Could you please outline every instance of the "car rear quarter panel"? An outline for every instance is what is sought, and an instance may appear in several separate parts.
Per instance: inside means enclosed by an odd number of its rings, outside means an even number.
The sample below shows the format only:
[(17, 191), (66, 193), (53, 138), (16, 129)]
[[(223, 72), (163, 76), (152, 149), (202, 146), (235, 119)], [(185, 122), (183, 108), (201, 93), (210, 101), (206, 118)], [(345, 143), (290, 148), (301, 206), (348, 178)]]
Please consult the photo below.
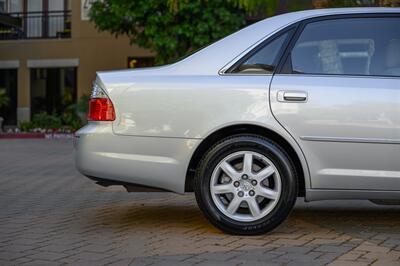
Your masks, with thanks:
[(123, 90), (110, 90), (110, 96), (116, 108), (117, 118), (113, 125), (114, 134), (125, 135), (184, 138), (203, 138), (215, 128), (234, 123), (253, 123), (266, 124), (272, 118), (268, 102), (268, 88), (271, 77), (267, 76), (249, 78), (226, 76), (208, 76), (192, 77), (188, 76), (172, 77), (137, 78), (135, 84)]

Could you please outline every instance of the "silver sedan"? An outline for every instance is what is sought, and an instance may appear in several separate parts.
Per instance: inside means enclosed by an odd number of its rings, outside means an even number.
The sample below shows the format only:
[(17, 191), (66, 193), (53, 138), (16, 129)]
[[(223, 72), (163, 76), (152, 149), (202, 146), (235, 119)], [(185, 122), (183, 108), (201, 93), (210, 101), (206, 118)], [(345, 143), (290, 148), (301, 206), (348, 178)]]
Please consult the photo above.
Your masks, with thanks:
[(269, 18), (239, 31), (201, 50), (178, 63), (156, 68), (98, 73), (90, 100), (89, 123), (75, 134), (76, 165), (80, 172), (104, 186), (123, 185), (130, 191), (159, 189), (179, 193), (194, 191), (199, 206), (210, 222), (225, 232), (237, 234), (260, 234), (274, 229), (289, 215), (297, 197), (304, 197), (306, 201), (333, 199), (368, 199), (381, 204), (400, 203), (400, 9), (367, 8), (363, 9), (331, 9), (297, 12)]

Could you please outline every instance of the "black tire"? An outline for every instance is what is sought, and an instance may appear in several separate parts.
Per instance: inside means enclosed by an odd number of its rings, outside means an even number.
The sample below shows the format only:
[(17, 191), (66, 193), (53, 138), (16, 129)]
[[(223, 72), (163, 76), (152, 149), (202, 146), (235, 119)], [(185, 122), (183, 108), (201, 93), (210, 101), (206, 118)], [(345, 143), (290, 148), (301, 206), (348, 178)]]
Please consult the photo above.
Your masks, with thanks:
[[(284, 150), (278, 145), (269, 139), (255, 135), (241, 134), (229, 137), (219, 142), (206, 152), (202, 159), (196, 172), (194, 183), (194, 189), (197, 202), (201, 210), (205, 216), (214, 226), (227, 233), (241, 235), (256, 235), (265, 233), (272, 230), (282, 223), (289, 215), (296, 201), (298, 193), (298, 182), (295, 169), (290, 158)], [(248, 222), (243, 222), (234, 220), (223, 214), (217, 207), (213, 201), (210, 190), (210, 181), (213, 171), (220, 161), (230, 154), (240, 151), (253, 151), (261, 154), (268, 158), (275, 166), (278, 171), (281, 178), (281, 195), (276, 205), (270, 213), (256, 221)]]

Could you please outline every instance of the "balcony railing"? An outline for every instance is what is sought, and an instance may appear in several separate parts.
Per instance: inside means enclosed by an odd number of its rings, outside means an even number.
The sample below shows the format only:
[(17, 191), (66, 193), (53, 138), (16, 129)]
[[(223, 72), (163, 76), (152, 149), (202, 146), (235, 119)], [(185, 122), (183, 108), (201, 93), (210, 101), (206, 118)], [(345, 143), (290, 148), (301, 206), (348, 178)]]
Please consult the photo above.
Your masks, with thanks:
[[(0, 21), (0, 40), (27, 39), (41, 39), (64, 38), (71, 38), (71, 11), (48, 11), (46, 12), (23, 12), (2, 14), (2, 19)], [(10, 19), (14, 20), (14, 23), (8, 23), (8, 19), (4, 19), (6, 14)]]

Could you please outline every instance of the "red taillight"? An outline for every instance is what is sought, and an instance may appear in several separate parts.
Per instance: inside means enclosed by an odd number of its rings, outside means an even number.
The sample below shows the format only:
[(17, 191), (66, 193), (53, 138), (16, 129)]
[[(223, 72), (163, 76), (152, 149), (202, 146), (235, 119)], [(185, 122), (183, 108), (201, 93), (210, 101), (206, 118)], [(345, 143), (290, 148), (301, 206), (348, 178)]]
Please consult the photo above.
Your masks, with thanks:
[(110, 99), (106, 98), (91, 98), (89, 102), (89, 110), (87, 120), (92, 121), (114, 121), (115, 119), (115, 113), (113, 105)]

